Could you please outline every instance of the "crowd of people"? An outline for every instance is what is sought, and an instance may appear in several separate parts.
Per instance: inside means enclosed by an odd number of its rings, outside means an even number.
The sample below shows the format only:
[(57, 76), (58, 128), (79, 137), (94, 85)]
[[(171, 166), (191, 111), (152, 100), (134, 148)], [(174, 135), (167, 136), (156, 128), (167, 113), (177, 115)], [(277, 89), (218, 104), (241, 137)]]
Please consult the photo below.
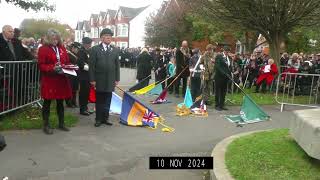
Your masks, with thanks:
[[(221, 47), (209, 43), (203, 53), (197, 48), (191, 48), (186, 40), (182, 42), (181, 47), (165, 49), (155, 48), (133, 48), (129, 49), (115, 47), (111, 43), (113, 32), (109, 29), (102, 30), (100, 34), (101, 43), (91, 48), (92, 40), (88, 37), (83, 37), (82, 43), (74, 42), (68, 45), (63, 42), (58, 31), (49, 28), (47, 35), (41, 41), (37, 42), (32, 38), (19, 38), (20, 31), (7, 25), (2, 28), (0, 36), (0, 61), (17, 61), (31, 59), (36, 59), (41, 73), (41, 96), (44, 101), (42, 111), (42, 115), (44, 122), (44, 131), (47, 135), (53, 133), (49, 123), (50, 105), (52, 100), (56, 100), (59, 123), (59, 128), (64, 131), (68, 131), (64, 124), (64, 102), (71, 108), (79, 108), (81, 115), (88, 116), (94, 112), (87, 108), (91, 89), (95, 89), (96, 103), (96, 122), (94, 126), (98, 127), (102, 124), (113, 125), (108, 120), (112, 94), (120, 79), (120, 67), (136, 67), (139, 88), (147, 87), (154, 71), (155, 81), (162, 84), (162, 88), (168, 88), (170, 94), (174, 94), (177, 98), (184, 97), (188, 86), (194, 102), (201, 94), (206, 104), (211, 104), (210, 97), (215, 94), (215, 109), (219, 111), (226, 110), (225, 103), (226, 92), (237, 91), (237, 88), (231, 88), (232, 84), (236, 84), (245, 88), (251, 88), (255, 85), (255, 91), (265, 93), (275, 82), (275, 78), (284, 73), (320, 74), (320, 54), (309, 55), (293, 53), (290, 57), (289, 53), (282, 53), (279, 68), (269, 55), (258, 51), (251, 54), (231, 54), (229, 46)], [(77, 76), (67, 75), (64, 71), (66, 66), (71, 64), (75, 65), (80, 68), (76, 70)], [(311, 84), (309, 78), (299, 74), (298, 82), (305, 86)], [(281, 80), (285, 80), (287, 76), (283, 75)]]

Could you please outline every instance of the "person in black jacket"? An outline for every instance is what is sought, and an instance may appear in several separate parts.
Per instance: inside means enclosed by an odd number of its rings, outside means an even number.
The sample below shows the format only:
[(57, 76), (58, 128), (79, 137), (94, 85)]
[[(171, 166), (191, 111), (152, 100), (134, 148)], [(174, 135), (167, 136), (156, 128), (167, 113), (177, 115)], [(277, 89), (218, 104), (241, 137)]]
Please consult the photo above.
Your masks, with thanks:
[(8, 25), (4, 25), (2, 29), (2, 33), (0, 33), (0, 61), (21, 61), (29, 59), (29, 60), (33, 59), (32, 55), (24, 48), (23, 47), (21, 41), (18, 39), (14, 38), (14, 32), (12, 27)]
[(90, 87), (89, 72), (88, 74), (89, 68), (89, 51), (91, 47), (92, 41), (93, 40), (88, 37), (84, 37), (82, 40), (82, 46), (79, 51), (78, 54), (78, 64), (79, 68), (78, 75), (80, 87), (79, 96), (80, 115), (90, 116), (90, 113), (88, 109), (88, 103)]
[(179, 97), (179, 90), (180, 82), (181, 78), (183, 80), (182, 95), (184, 97), (186, 90), (187, 84), (187, 80), (190, 74), (189, 69), (189, 63), (190, 59), (192, 56), (192, 52), (190, 48), (188, 47), (188, 43), (187, 41), (183, 41), (182, 43), (182, 47), (176, 50), (176, 75), (178, 75), (182, 72), (181, 76), (178, 78), (177, 78), (176, 82), (175, 91), (176, 97)]
[(228, 109), (224, 107), (225, 102), (225, 98), (227, 90), (227, 86), (229, 81), (229, 79), (231, 76), (231, 69), (230, 71), (232, 61), (231, 57), (229, 57), (230, 48), (225, 46), (222, 53), (217, 55), (215, 61), (215, 78), (214, 76), (216, 88), (215, 89), (215, 102), (216, 104), (215, 109), (219, 111), (224, 110), (228, 110)]
[[(79, 81), (78, 76), (73, 76), (71, 75), (67, 77), (69, 78), (72, 88), (72, 98), (66, 101), (68, 107), (75, 108), (77, 107), (76, 98), (77, 92), (79, 88)], [(67, 50), (67, 51), (71, 64), (76, 65), (78, 64), (78, 54), (80, 47), (81, 49), (81, 44), (77, 42), (75, 42), (70, 45), (70, 50)]]
[(149, 85), (149, 81), (151, 78), (152, 62), (153, 60), (151, 56), (146, 48), (143, 48), (141, 52), (138, 56), (137, 61), (137, 75), (136, 79), (137, 79), (140, 85), (140, 89)]
[(161, 52), (160, 48), (158, 48), (156, 49), (155, 62), (154, 70), (155, 72), (155, 78), (156, 82), (160, 82), (162, 82), (162, 86), (163, 90), (165, 87), (165, 82), (163, 82), (161, 81), (164, 81), (165, 80), (167, 75), (166, 74), (166, 65), (167, 65), (164, 58), (163, 54), (161, 54)]
[[(14, 64), (6, 64), (1, 65), (5, 68), (0, 69), (0, 73), (2, 76), (2, 83), (4, 78), (10, 84), (8, 88), (13, 90), (13, 94), (5, 98), (11, 98), (10, 102), (18, 102), (14, 106), (25, 105), (22, 103), (27, 102), (26, 97), (26, 91), (24, 86), (28, 80), (28, 76), (27, 79), (23, 78), (28, 70), (27, 68), (30, 68), (34, 66), (26, 66), (26, 64), (22, 65)], [(2, 29), (2, 33), (0, 33), (0, 61), (19, 61), (32, 60), (33, 58), (30, 52), (22, 46), (21, 40), (14, 38), (14, 31), (12, 27), (8, 25), (4, 25)], [(1, 83), (0, 88), (2, 88), (5, 86)], [(0, 95), (2, 98), (2, 93)]]

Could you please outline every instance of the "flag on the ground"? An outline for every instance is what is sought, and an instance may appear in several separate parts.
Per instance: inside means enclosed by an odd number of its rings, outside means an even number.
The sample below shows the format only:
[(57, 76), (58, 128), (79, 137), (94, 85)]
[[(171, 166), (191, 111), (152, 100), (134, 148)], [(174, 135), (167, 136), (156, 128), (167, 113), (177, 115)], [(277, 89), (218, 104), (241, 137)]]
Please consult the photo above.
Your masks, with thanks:
[(142, 88), (144, 87), (141, 87), (141, 84), (145, 81), (149, 79), (147, 78), (144, 79), (136, 84), (130, 88), (129, 89), (128, 91), (131, 92), (133, 92)]
[(120, 118), (120, 122), (126, 125), (131, 126), (148, 126), (152, 128), (156, 128), (158, 121), (159, 123), (160, 116), (153, 111), (149, 108), (137, 100), (132, 96), (125, 92), (124, 93)]
[(187, 87), (185, 94), (184, 102), (179, 104), (179, 105), (177, 106), (181, 108), (184, 104), (187, 108), (190, 108), (193, 104), (193, 102), (191, 92), (189, 87)]
[(169, 90), (165, 89), (163, 91), (156, 100), (152, 101), (152, 104), (160, 104), (165, 103), (168, 101), (166, 99), (167, 95), (167, 91)]
[(248, 95), (245, 95), (243, 99), (243, 101), (240, 112), (240, 115), (226, 115), (225, 118), (232, 122), (240, 124), (243, 124), (254, 123), (269, 120), (270, 120), (270, 116), (265, 113)]
[(160, 95), (163, 90), (162, 85), (161, 83), (160, 83), (156, 85), (153, 89), (148, 92), (150, 95)]
[(191, 107), (191, 110), (192, 114), (199, 116), (208, 116), (207, 108), (205, 103), (203, 99), (202, 98), (195, 102)]
[(132, 93), (139, 95), (145, 94), (152, 90), (154, 87), (155, 89), (156, 83), (153, 83), (141, 89), (137, 90), (136, 90)]
[(112, 98), (109, 112), (113, 114), (121, 115), (119, 114), (121, 114), (122, 102), (122, 98), (115, 93), (113, 91), (112, 96)]

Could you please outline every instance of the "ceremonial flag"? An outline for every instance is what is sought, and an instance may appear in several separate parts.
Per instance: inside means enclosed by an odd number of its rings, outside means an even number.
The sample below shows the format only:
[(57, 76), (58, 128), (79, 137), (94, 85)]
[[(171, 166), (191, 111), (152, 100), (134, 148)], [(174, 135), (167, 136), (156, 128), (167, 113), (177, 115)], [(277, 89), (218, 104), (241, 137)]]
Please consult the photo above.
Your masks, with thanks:
[(160, 95), (163, 90), (162, 88), (162, 84), (160, 83), (156, 85), (153, 89), (148, 92), (150, 95)]
[(121, 115), (119, 114), (121, 114), (122, 102), (122, 98), (115, 93), (113, 91), (112, 96), (112, 98), (109, 112), (113, 114)]
[(153, 83), (141, 89), (134, 91), (133, 93), (138, 95), (142, 95), (147, 93), (153, 89), (154, 87), (155, 89), (156, 83)]
[(149, 79), (150, 79), (151, 75), (149, 75), (149, 76), (145, 78), (130, 88), (129, 87), (129, 92), (133, 92), (142, 88), (143, 88), (142, 85), (142, 83)]
[(124, 92), (122, 107), (120, 118), (120, 122), (126, 125), (131, 126), (148, 126), (152, 128), (156, 128), (158, 121), (159, 123), (160, 116), (152, 110), (137, 100), (126, 92)]
[(205, 104), (203, 99), (198, 100), (196, 103), (195, 103), (192, 105), (191, 110), (192, 114), (197, 115), (204, 116), (208, 116), (206, 104)]
[(160, 104), (165, 103), (168, 101), (166, 99), (167, 95), (167, 91), (169, 90), (166, 89), (164, 90), (163, 91), (156, 100), (152, 101), (152, 104)]
[(179, 104), (179, 105), (177, 106), (181, 108), (184, 104), (187, 108), (190, 108), (193, 104), (193, 102), (191, 92), (189, 87), (187, 87), (185, 95), (184, 102)]
[(263, 121), (270, 120), (270, 116), (265, 113), (248, 95), (246, 95), (243, 97), (243, 101), (240, 112), (240, 115), (226, 115), (225, 118), (232, 122), (239, 124), (243, 124), (254, 123)]

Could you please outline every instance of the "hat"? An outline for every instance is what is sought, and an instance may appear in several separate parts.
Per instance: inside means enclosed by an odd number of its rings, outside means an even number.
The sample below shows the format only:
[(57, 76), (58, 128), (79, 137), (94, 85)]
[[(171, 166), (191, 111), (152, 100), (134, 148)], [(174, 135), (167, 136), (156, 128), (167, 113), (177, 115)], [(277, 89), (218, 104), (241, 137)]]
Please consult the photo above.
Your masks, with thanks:
[(80, 49), (81, 48), (81, 44), (77, 42), (73, 42), (70, 46), (72, 48), (76, 48)]
[(83, 37), (82, 39), (82, 43), (85, 44), (91, 44), (92, 43), (92, 39), (88, 37)]
[(114, 36), (113, 35), (113, 33), (111, 29), (107, 28), (106, 28), (102, 30), (100, 34), (100, 37), (102, 37), (102, 36), (107, 34), (108, 35)]

